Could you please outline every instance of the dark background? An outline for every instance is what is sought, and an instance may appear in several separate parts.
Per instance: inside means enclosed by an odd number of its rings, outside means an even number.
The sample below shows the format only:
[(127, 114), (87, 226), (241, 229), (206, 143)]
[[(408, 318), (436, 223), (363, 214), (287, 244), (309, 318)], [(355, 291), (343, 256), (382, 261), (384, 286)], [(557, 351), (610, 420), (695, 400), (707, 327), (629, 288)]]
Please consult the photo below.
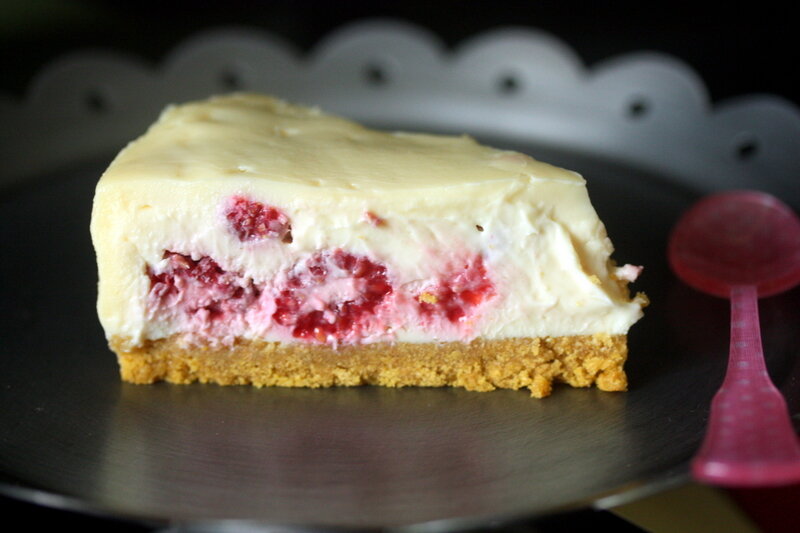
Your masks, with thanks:
[(780, 95), (797, 103), (800, 99), (800, 76), (796, 74), (799, 59), (795, 18), (789, 15), (790, 2), (782, 6), (771, 0), (734, 3), (643, 1), (564, 1), (375, 0), (325, 1), (298, 0), (205, 2), (184, 0), (101, 1), (97, 0), (3, 0), (0, 4), (0, 44), (3, 80), (0, 91), (21, 98), (30, 79), (41, 66), (63, 53), (89, 47), (110, 48), (140, 56), (156, 65), (165, 52), (200, 29), (224, 25), (248, 25), (276, 34), (306, 52), (323, 36), (344, 23), (368, 17), (394, 17), (418, 24), (436, 33), (450, 47), (467, 37), (496, 27), (513, 25), (535, 27), (559, 37), (589, 65), (617, 55), (642, 50), (662, 51), (681, 59), (702, 75), (713, 101), (747, 93), (764, 92)]
[[(716, 102), (747, 93), (773, 93), (800, 104), (800, 83), (796, 24), (788, 12), (790, 3), (782, 7), (771, 1), (736, 3), (625, 2), (416, 0), (400, 1), (250, 1), (204, 2), (200, 1), (0, 0), (0, 97), (22, 100), (30, 80), (44, 65), (63, 54), (88, 48), (112, 49), (141, 57), (156, 66), (165, 53), (185, 38), (205, 28), (234, 25), (254, 27), (278, 35), (301, 51), (309, 51), (325, 34), (346, 23), (370, 17), (398, 18), (421, 26), (438, 35), (445, 45), (452, 48), (465, 38), (500, 26), (534, 27), (554, 35), (573, 48), (588, 66), (625, 53), (647, 50), (663, 52), (683, 60), (705, 80), (711, 99)], [(148, 530), (41, 508), (0, 497), (0, 511), (9, 519), (20, 518), (30, 525), (76, 526), (86, 530)], [(640, 531), (607, 512), (577, 511), (510, 528), (514, 531), (594, 531), (605, 526), (617, 531)]]

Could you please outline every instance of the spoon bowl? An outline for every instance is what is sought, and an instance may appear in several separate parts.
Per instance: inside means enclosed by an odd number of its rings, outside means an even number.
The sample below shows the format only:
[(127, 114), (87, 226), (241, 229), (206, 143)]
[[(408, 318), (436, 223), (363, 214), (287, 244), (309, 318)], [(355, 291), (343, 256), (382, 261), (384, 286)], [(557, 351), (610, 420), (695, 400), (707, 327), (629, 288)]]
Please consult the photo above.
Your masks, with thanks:
[(692, 474), (698, 481), (729, 486), (771, 486), (800, 482), (800, 445), (791, 424), (785, 400), (769, 378), (764, 361), (759, 326), (757, 299), (786, 291), (800, 282), (800, 220), (790, 208), (768, 194), (752, 191), (735, 191), (710, 196), (698, 202), (683, 215), (673, 230), (668, 246), (668, 258), (671, 267), (678, 277), (697, 290), (731, 300), (731, 328), (730, 355), (724, 382), (712, 401), (708, 427), (702, 446), (692, 462)]
[(735, 191), (708, 196), (697, 203), (683, 215), (671, 234), (668, 255), (671, 267), (678, 277), (697, 290), (727, 299), (733, 286), (750, 285), (756, 286), (760, 297), (770, 296), (788, 290), (800, 282), (800, 220), (788, 206), (769, 194), (753, 191)]

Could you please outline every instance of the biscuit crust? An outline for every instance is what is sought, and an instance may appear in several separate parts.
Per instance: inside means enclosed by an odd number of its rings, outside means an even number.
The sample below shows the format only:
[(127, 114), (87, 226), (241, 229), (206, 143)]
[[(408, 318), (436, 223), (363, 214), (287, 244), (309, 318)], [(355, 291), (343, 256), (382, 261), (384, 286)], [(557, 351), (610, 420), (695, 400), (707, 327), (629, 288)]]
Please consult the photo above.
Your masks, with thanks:
[(563, 382), (575, 387), (596, 386), (603, 391), (625, 391), (628, 381), (623, 368), (627, 355), (627, 335), (597, 334), (582, 336), (495, 339), (477, 339), (469, 343), (454, 342), (434, 343), (381, 343), (333, 347), (326, 345), (272, 342), (238, 339), (230, 346), (187, 346), (179, 335), (163, 339), (146, 341), (138, 346), (131, 347), (129, 339), (118, 337), (111, 338), (110, 347), (117, 355), (123, 381), (146, 384), (162, 380), (178, 384), (197, 382), (230, 385), (309, 387), (376, 385), (390, 387), (418, 386), (431, 387), (447, 386), (462, 387), (471, 391), (490, 391), (498, 388), (513, 389), (528, 388), (534, 398), (542, 398), (551, 394), (553, 382)]

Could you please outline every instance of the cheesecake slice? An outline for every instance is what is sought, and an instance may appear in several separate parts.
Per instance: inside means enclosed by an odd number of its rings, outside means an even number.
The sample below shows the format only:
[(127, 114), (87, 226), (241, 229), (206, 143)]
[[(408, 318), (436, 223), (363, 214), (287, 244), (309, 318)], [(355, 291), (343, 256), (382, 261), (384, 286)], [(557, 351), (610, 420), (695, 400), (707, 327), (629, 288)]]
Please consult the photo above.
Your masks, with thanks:
[(338, 385), (457, 386), (477, 391), (528, 388), (536, 398), (549, 395), (553, 381), (614, 391), (625, 389), (626, 332), (642, 315), (645, 296), (630, 297), (627, 285), (638, 275), (639, 267), (615, 267), (611, 259), (612, 246), (588, 196), (584, 179), (578, 174), (543, 163), (519, 153), (482, 146), (469, 137), (380, 132), (323, 112), (257, 94), (234, 94), (167, 108), (145, 135), (128, 145), (113, 161), (97, 185), (90, 227), (99, 269), (98, 314), (125, 381), (141, 383), (158, 381), (317, 387)]

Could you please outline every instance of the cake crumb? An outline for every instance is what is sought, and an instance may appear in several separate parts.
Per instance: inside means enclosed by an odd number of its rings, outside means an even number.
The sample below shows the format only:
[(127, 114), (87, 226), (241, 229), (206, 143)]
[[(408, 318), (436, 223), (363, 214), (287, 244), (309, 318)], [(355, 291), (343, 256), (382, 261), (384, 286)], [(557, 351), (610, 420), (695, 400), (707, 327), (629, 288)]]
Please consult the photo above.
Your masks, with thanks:
[(424, 292), (419, 295), (419, 301), (425, 303), (432, 304), (436, 304), (438, 301), (438, 297), (435, 295), (431, 293), (427, 292)]

